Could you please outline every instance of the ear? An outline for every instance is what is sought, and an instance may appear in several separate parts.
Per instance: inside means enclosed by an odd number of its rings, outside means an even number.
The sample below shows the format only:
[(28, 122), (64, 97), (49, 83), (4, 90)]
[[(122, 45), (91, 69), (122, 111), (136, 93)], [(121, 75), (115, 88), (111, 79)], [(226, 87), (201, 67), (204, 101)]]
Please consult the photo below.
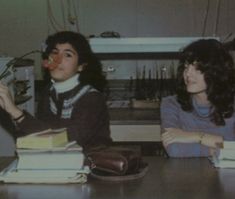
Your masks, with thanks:
[(77, 70), (78, 72), (82, 72), (84, 68), (84, 64), (80, 64), (82, 65), (79, 65)]
[(78, 72), (82, 72), (87, 64), (85, 63), (79, 65), (77, 70)]

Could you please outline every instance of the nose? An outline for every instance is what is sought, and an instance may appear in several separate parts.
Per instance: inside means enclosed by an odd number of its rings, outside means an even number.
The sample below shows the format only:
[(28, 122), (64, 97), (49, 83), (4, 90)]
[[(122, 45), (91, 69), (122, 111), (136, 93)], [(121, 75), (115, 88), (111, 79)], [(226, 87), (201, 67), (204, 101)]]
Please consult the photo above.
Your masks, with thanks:
[(48, 60), (45, 60), (43, 64), (44, 67), (50, 69), (48, 70), (53, 70), (57, 68), (62, 62), (62, 56), (60, 54), (56, 54), (54, 55), (50, 55)]
[(185, 68), (185, 75), (189, 77), (193, 75), (195, 71), (195, 69), (193, 65), (189, 65), (187, 68), (186, 70)]

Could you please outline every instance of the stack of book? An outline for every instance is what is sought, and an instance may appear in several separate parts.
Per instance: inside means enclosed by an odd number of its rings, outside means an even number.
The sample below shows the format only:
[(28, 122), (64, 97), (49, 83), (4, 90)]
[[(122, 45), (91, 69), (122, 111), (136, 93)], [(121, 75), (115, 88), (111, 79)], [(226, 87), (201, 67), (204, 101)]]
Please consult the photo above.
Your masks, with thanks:
[(89, 172), (89, 168), (84, 165), (84, 155), (81, 147), (76, 144), (76, 142), (68, 142), (66, 129), (62, 129), (52, 130), (50, 129), (45, 131), (18, 138), (16, 143), (17, 151), (18, 158), (10, 165), (4, 170), (0, 174), (0, 180), (5, 182), (24, 183), (83, 183), (87, 181), (87, 175)]
[(213, 163), (215, 167), (222, 168), (235, 168), (235, 141), (224, 141), (222, 148), (220, 148), (216, 154), (212, 157), (212, 163)]

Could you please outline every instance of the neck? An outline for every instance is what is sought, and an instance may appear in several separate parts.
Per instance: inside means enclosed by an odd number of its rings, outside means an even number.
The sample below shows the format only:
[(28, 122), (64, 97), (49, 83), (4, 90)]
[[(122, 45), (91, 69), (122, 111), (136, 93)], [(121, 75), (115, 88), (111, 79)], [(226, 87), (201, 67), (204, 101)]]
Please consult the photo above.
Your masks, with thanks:
[(193, 95), (192, 96), (198, 105), (210, 105), (210, 103), (208, 99), (207, 94), (204, 92), (200, 92), (202, 93), (198, 93)]

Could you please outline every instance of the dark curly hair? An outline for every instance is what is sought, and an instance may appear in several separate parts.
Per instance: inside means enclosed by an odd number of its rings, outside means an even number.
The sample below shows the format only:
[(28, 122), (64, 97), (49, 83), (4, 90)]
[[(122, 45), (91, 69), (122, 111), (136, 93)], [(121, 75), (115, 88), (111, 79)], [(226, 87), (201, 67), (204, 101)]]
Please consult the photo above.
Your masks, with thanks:
[(102, 65), (101, 63), (92, 51), (92, 50), (87, 39), (81, 34), (76, 32), (70, 31), (61, 31), (49, 36), (46, 40), (46, 47), (45, 51), (42, 55), (42, 59), (47, 59), (49, 55), (55, 47), (57, 44), (61, 44), (68, 43), (75, 49), (78, 54), (79, 58), (79, 65), (81, 64), (85, 64), (85, 65), (84, 69), (80, 72), (79, 79), (81, 85), (85, 85), (89, 84), (91, 85), (98, 90), (102, 92), (104, 89), (106, 85), (106, 80), (104, 75), (102, 71)]
[(228, 51), (226, 51), (222, 44), (218, 41), (214, 39), (201, 39), (190, 44), (183, 49), (179, 63), (177, 74), (177, 82), (178, 84), (176, 92), (178, 102), (180, 103), (181, 107), (184, 111), (193, 111), (192, 99), (190, 93), (187, 92), (186, 87), (183, 76), (185, 64), (191, 64), (196, 63), (197, 69), (201, 71), (204, 76), (205, 81), (207, 85), (206, 92), (209, 100), (213, 107), (213, 111), (211, 115), (211, 121), (218, 125), (225, 125), (225, 118), (231, 117), (234, 112), (234, 104), (235, 82), (235, 72), (233, 60), (231, 56)]

